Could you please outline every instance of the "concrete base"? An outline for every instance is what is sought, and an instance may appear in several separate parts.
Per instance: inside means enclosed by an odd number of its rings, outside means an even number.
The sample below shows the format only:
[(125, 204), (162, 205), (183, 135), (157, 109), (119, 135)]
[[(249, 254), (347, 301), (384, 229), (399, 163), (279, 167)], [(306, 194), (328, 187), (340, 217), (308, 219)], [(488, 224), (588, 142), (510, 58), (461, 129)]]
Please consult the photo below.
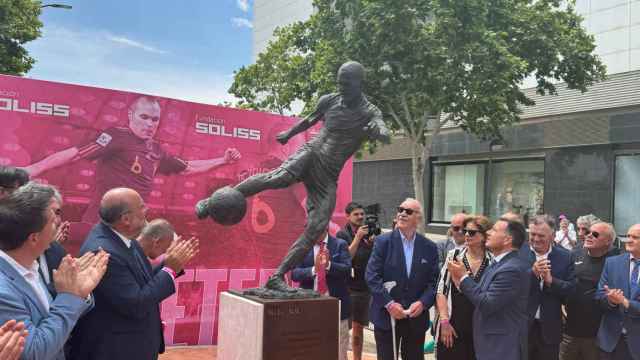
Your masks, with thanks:
[(263, 299), (234, 292), (223, 292), (220, 296), (218, 340), (218, 360), (315, 360), (338, 359), (338, 341), (340, 309), (338, 300), (330, 297), (290, 300)]

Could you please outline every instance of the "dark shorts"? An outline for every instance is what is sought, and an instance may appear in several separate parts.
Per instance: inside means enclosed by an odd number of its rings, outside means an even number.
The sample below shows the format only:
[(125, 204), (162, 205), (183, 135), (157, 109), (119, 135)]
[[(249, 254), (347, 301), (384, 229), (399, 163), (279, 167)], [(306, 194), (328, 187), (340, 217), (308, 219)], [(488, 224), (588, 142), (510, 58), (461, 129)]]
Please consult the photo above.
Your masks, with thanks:
[(351, 290), (350, 292), (351, 304), (351, 320), (356, 322), (366, 327), (369, 323), (369, 308), (371, 300), (371, 294), (368, 292), (359, 292)]

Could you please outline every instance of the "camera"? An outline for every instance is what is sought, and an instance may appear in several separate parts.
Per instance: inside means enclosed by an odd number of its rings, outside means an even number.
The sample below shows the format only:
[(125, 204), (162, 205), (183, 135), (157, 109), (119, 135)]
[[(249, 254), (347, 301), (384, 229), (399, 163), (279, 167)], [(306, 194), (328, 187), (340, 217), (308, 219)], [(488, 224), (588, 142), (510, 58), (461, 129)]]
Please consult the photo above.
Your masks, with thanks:
[(381, 235), (381, 228), (379, 220), (380, 204), (377, 203), (364, 207), (365, 215), (366, 213), (365, 219), (365, 223), (364, 225), (368, 227), (368, 238), (374, 235)]

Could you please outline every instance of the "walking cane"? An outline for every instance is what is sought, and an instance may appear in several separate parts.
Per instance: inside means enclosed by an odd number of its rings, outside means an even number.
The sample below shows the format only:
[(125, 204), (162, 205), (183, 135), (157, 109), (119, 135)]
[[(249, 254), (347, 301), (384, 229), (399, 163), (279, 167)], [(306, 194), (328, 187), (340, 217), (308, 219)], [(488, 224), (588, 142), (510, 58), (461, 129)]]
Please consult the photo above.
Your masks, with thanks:
[[(396, 343), (395, 328), (395, 319), (390, 313), (390, 319), (392, 331), (392, 340), (394, 356), (394, 360), (397, 360), (398, 358)], [(388, 281), (383, 284), (384, 288), (390, 293), (391, 291), (397, 284), (395, 281)]]

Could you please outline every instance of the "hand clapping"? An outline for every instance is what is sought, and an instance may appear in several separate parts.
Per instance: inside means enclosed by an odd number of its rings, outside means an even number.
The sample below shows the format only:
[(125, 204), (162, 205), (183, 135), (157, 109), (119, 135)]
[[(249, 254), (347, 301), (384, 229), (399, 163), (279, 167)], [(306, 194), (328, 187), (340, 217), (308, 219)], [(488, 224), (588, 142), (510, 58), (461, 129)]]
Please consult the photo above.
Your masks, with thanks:
[(13, 320), (10, 320), (0, 327), (0, 359), (5, 360), (18, 360), (24, 348), (28, 333), (25, 329), (24, 323)]
[(180, 236), (166, 251), (165, 265), (179, 274), (183, 270), (185, 265), (199, 252), (199, 240), (193, 236), (188, 240), (183, 240)]
[(109, 256), (104, 250), (100, 250), (97, 254), (89, 255), (85, 255), (79, 259), (75, 259), (68, 255), (64, 257), (59, 267), (53, 273), (54, 282), (56, 290), (60, 293), (69, 293), (75, 295), (84, 299), (95, 289), (106, 272)]

